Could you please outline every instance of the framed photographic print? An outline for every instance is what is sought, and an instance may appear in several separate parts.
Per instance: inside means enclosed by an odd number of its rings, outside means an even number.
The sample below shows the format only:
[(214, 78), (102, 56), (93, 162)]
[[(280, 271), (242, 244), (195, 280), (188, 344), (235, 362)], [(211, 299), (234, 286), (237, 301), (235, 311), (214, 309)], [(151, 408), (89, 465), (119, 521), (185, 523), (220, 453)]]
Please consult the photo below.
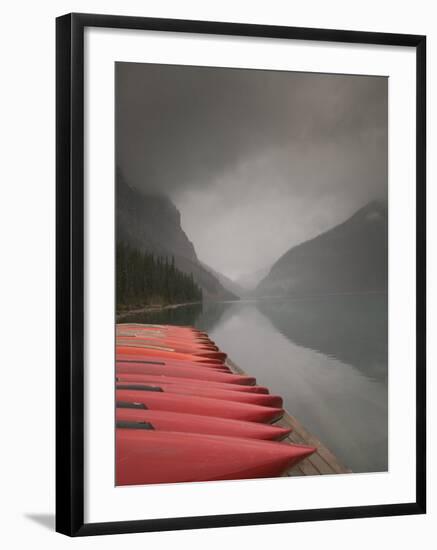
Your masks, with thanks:
[(57, 531), (73, 536), (425, 513), (425, 148), (426, 61), (424, 36), (69, 13), (57, 19)]

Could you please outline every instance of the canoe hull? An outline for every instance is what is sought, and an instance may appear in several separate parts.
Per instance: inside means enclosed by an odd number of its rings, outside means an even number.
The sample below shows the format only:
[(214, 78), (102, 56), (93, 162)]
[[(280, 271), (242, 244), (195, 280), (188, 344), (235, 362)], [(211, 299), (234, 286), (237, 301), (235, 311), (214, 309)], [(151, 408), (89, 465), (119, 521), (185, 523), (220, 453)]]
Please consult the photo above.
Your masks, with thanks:
[(230, 419), (216, 418), (183, 413), (177, 413), (166, 411), (161, 411), (125, 408), (116, 408), (116, 418), (117, 422), (121, 421), (130, 422), (149, 422), (157, 431), (166, 431), (175, 432), (194, 433), (256, 439), (263, 440), (280, 440), (288, 436), (291, 430), (273, 425), (253, 422), (249, 422)]
[(116, 485), (130, 485), (225, 480), (274, 477), (281, 475), (285, 470), (311, 454), (315, 450), (309, 447), (286, 445), (276, 442), (219, 436), (155, 431), (156, 430), (117, 429), (116, 438)]
[(160, 365), (137, 363), (116, 362), (116, 374), (152, 374), (167, 375), (176, 377), (215, 381), (219, 382), (235, 384), (252, 385), (256, 384), (256, 379), (252, 377), (225, 373), (221, 372), (217, 372), (207, 369), (202, 369), (194, 367), (173, 367), (164, 365)]
[(132, 382), (145, 383), (150, 382), (159, 384), (160, 382), (165, 383), (180, 385), (180, 384), (203, 388), (214, 388), (247, 393), (264, 394), (269, 394), (268, 388), (261, 386), (249, 386), (245, 385), (219, 382), (186, 378), (161, 375), (124, 374), (118, 373), (116, 377), (116, 381), (123, 382)]

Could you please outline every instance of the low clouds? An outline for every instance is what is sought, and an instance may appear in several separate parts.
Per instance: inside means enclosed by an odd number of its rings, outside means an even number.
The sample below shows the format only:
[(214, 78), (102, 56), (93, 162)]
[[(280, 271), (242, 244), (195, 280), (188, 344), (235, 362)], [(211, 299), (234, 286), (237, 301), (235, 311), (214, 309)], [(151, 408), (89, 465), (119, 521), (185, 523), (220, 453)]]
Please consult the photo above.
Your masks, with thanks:
[(236, 278), (269, 265), (290, 247), (338, 223), (371, 199), (387, 196), (387, 78), (317, 74), (118, 63), (116, 70), (117, 162), (130, 184), (147, 192), (163, 192), (169, 195), (181, 211), (183, 227), (194, 244), (201, 260), (227, 275)]

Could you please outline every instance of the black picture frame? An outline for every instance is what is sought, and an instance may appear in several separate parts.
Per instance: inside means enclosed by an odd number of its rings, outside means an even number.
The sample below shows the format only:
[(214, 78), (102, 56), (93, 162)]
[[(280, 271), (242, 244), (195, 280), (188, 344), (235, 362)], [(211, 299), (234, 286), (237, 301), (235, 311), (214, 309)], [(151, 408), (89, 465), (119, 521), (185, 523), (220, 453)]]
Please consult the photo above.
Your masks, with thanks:
[[(426, 36), (231, 23), (164, 19), (73, 13), (56, 19), (56, 155), (57, 207), (56, 270), (57, 282), (56, 299), (56, 531), (71, 536), (78, 536), (249, 525), (417, 514), (426, 512), (426, 333), (426, 45)], [(84, 250), (84, 31), (85, 27), (98, 27), (222, 35), (400, 46), (415, 49), (417, 65), (416, 84), (416, 161), (417, 231), (416, 254), (417, 298), (416, 321), (417, 331), (416, 374), (417, 378), (416, 401), (416, 498), (414, 502), (337, 508), (156, 519), (99, 523), (84, 523)]]

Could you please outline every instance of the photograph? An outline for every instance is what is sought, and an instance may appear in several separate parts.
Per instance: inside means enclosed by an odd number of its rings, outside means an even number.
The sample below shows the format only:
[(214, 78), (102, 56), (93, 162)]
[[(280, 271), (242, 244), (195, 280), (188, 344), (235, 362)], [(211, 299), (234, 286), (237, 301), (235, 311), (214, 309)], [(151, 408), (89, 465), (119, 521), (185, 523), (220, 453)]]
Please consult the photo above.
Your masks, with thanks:
[(271, 478), (287, 476), (352, 475), (389, 471), (388, 435), (388, 81), (387, 75), (342, 74), (116, 61), (115, 66), (115, 328), (115, 486), (122, 486)]

